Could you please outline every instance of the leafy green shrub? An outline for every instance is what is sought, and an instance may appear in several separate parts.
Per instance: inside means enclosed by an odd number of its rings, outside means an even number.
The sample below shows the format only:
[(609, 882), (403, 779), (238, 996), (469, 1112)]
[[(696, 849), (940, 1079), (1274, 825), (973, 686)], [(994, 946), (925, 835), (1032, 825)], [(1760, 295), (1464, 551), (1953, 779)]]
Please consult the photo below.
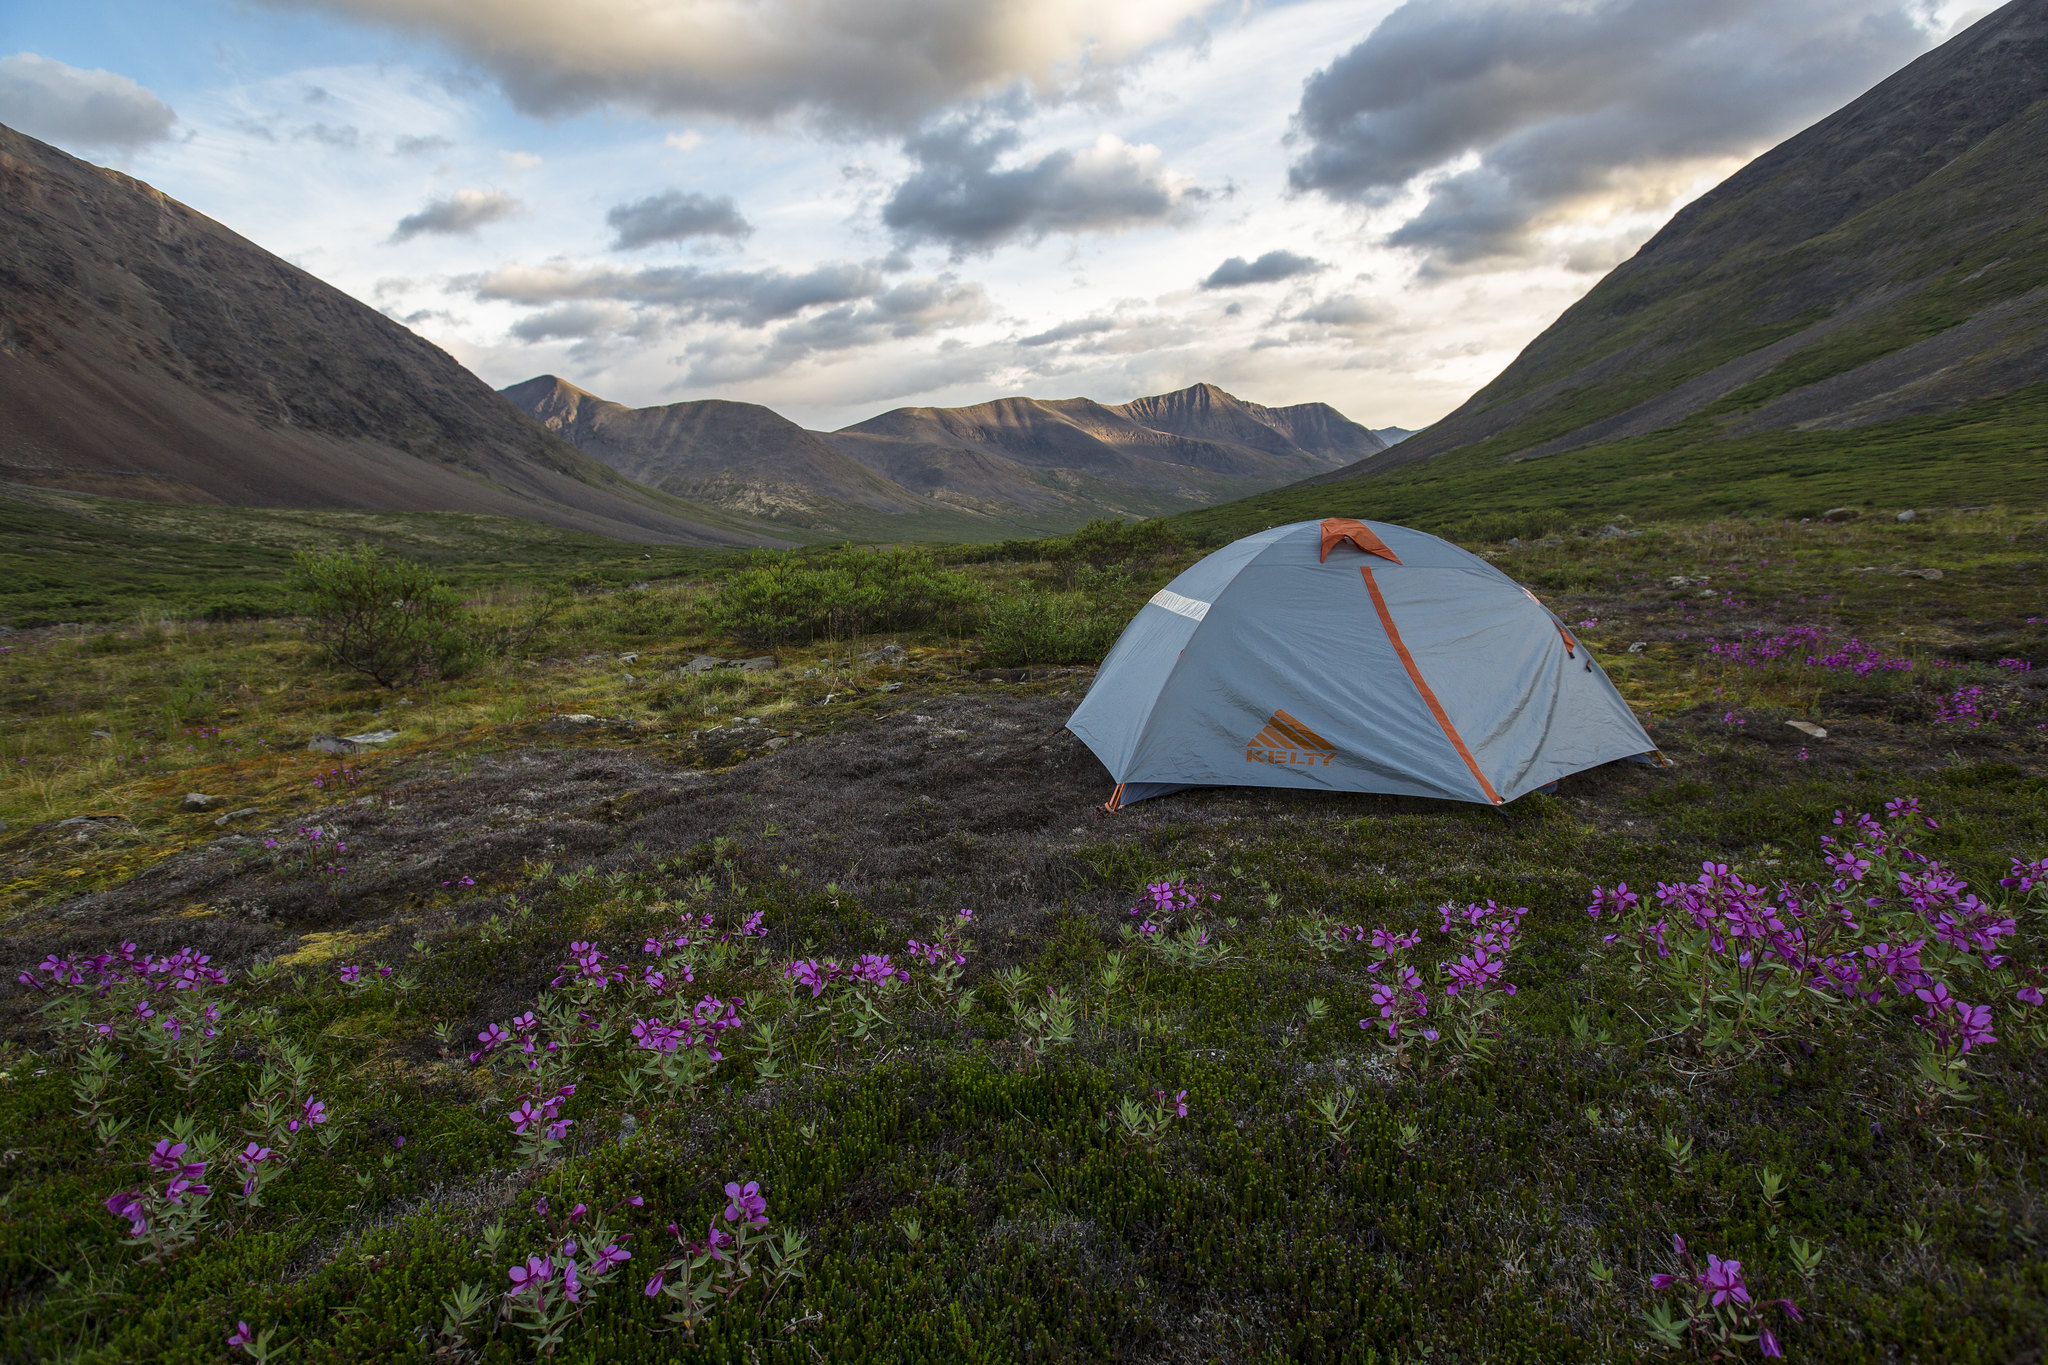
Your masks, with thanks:
[(715, 633), (763, 643), (919, 628), (941, 623), (968, 626), (984, 592), (969, 576), (943, 567), (925, 550), (844, 553), (816, 567), (790, 555), (761, 552), (750, 565), (725, 581), (707, 607), (708, 624)]
[(307, 635), (331, 664), (390, 688), (458, 672), (472, 649), (462, 608), (454, 592), (427, 567), (360, 541), (352, 550), (329, 553), (301, 552), (295, 556), (290, 588), (310, 622)]
[(1025, 591), (997, 597), (988, 608), (982, 631), (984, 656), (995, 666), (1010, 667), (1037, 664), (1099, 664), (1119, 635), (1129, 616), (1120, 610), (1098, 608), (1082, 595)]

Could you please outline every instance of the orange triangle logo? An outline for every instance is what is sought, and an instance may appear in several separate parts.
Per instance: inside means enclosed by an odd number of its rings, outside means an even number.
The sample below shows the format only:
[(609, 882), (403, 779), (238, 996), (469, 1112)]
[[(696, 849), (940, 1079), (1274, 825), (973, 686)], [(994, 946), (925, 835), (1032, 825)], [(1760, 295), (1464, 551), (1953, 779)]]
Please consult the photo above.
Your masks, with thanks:
[(1246, 761), (1291, 766), (1329, 766), (1337, 752), (1336, 748), (1299, 720), (1283, 710), (1276, 710), (1263, 728), (1247, 744)]

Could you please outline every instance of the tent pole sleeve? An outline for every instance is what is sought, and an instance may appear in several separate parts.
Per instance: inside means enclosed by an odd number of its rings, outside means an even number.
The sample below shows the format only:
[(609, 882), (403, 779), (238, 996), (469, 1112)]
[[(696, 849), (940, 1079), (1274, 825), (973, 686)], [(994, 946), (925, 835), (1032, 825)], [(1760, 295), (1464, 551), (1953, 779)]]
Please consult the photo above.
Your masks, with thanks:
[(1489, 801), (1496, 805), (1502, 804), (1502, 799), (1483, 772), (1427, 682), (1401, 637), (1382, 593), (1369, 567), (1361, 567), (1361, 572), (1384, 630), (1421, 697)]

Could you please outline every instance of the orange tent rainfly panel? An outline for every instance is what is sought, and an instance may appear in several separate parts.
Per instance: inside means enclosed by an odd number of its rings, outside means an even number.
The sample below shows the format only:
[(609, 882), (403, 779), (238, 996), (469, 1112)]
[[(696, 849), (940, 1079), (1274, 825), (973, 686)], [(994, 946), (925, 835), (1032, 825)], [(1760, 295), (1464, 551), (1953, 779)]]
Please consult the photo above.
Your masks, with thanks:
[(1396, 564), (1401, 562), (1394, 552), (1388, 548), (1378, 535), (1363, 522), (1349, 518), (1327, 518), (1320, 523), (1320, 561), (1327, 561), (1330, 552), (1336, 545), (1348, 541), (1365, 553), (1379, 556)]

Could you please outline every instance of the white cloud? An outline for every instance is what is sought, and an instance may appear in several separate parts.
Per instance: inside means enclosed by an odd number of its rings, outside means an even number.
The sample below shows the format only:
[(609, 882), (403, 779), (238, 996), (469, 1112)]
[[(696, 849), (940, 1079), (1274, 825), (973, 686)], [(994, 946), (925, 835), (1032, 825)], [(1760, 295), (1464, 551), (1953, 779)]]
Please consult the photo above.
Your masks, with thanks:
[(905, 126), (958, 101), (1026, 82), (1043, 93), (1098, 90), (1100, 74), (1166, 41), (1200, 35), (1199, 20), (1217, 0), (836, 0), (709, 0), (657, 5), (641, 0), (267, 0), (276, 8), (318, 10), (434, 39), (490, 73), (522, 112), (558, 115), (609, 106), (660, 115), (708, 113), (761, 121), (801, 112), (868, 127)]
[(0, 122), (40, 139), (72, 150), (132, 150), (169, 137), (177, 116), (168, 104), (133, 80), (110, 71), (77, 68), (25, 51), (0, 59)]

